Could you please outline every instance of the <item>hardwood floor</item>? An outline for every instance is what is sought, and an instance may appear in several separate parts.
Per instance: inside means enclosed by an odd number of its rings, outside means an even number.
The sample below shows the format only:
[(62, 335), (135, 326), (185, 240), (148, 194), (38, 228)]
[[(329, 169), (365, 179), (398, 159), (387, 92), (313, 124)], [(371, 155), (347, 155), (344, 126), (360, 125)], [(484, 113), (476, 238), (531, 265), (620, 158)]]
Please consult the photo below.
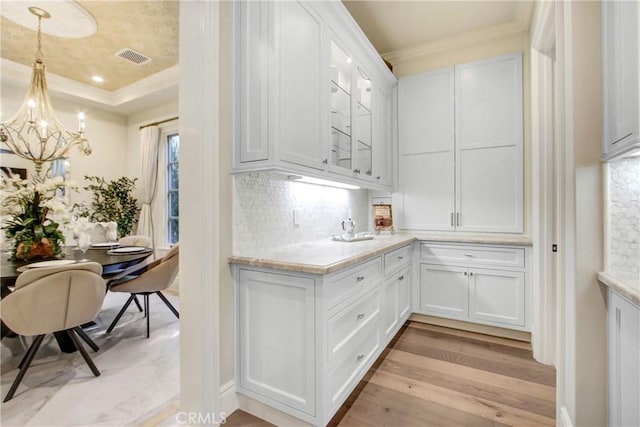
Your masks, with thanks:
[(528, 343), (408, 321), (329, 424), (333, 426), (414, 426), (451, 425), (464, 426), (513, 425), (520, 426), (555, 425), (555, 369), (535, 362)]
[[(333, 426), (408, 426), (526, 426), (555, 425), (555, 369), (533, 361), (530, 344), (522, 342), (409, 321), (395, 337), (328, 425)], [(229, 419), (233, 425), (266, 426), (271, 425), (241, 411), (236, 411)]]

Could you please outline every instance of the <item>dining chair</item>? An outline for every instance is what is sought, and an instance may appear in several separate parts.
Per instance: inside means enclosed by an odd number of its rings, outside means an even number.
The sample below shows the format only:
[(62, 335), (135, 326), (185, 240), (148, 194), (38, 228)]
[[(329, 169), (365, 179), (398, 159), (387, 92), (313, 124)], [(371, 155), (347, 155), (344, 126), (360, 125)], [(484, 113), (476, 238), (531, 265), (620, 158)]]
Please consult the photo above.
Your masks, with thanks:
[(16, 334), (35, 337), (19, 365), (19, 372), (4, 400), (5, 403), (12, 398), (25, 375), (46, 335), (51, 333), (63, 331), (67, 334), (95, 376), (99, 376), (100, 372), (83, 346), (78, 339), (78, 335), (96, 352), (99, 348), (79, 326), (95, 319), (101, 308), (105, 295), (106, 282), (101, 276), (103, 267), (94, 261), (63, 266), (36, 268), (25, 271), (17, 278), (14, 291), (0, 301), (2, 320)]
[(142, 295), (144, 299), (144, 309), (146, 320), (146, 338), (150, 338), (150, 326), (149, 295), (156, 294), (167, 306), (175, 316), (179, 319), (179, 313), (162, 293), (162, 291), (167, 289), (173, 282), (178, 274), (179, 264), (179, 245), (175, 244), (171, 249), (164, 257), (149, 264), (142, 268), (142, 269), (126, 275), (112, 282), (109, 288), (110, 292), (124, 292), (132, 294), (123, 306), (105, 333), (110, 333), (115, 327), (122, 316), (130, 304), (135, 300), (137, 295)]
[(152, 242), (150, 237), (142, 235), (132, 235), (126, 236), (121, 238), (118, 243), (123, 246), (137, 246), (151, 248), (152, 246)]

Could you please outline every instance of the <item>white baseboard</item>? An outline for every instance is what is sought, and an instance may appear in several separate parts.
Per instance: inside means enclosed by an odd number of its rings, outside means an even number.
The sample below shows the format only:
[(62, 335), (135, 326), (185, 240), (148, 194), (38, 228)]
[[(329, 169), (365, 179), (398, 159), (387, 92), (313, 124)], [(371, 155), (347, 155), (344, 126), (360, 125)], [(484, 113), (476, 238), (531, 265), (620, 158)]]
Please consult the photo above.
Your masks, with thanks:
[(573, 427), (573, 424), (570, 416), (566, 408), (567, 407), (562, 406), (560, 409), (559, 413), (560, 417), (560, 425), (564, 426), (565, 427)]
[(229, 381), (221, 386), (220, 407), (221, 412), (228, 416), (238, 409), (239, 405), (238, 396), (236, 392), (234, 380)]

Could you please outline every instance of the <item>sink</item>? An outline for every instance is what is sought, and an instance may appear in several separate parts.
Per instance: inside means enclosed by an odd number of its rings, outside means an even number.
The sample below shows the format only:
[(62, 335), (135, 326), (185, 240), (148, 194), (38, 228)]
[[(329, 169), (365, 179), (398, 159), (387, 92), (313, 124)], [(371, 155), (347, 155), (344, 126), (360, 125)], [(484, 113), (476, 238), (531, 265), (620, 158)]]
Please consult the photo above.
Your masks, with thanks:
[(353, 242), (366, 240), (370, 240), (374, 238), (374, 234), (370, 232), (362, 232), (360, 233), (352, 234), (332, 235), (332, 240), (344, 242)]

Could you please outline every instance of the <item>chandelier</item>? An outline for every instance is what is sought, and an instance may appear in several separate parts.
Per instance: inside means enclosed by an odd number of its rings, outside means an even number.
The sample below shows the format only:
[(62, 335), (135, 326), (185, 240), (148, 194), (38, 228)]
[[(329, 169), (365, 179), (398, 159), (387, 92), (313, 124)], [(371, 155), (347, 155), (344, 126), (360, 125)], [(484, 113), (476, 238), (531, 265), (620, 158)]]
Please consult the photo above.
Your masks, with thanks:
[(78, 114), (78, 132), (68, 131), (58, 120), (55, 114), (48, 94), (45, 73), (45, 66), (42, 59), (41, 42), (41, 21), (52, 16), (46, 11), (36, 7), (29, 7), (29, 11), (38, 18), (37, 41), (37, 51), (35, 60), (33, 64), (31, 81), (23, 104), (13, 117), (0, 125), (0, 140), (12, 152), (18, 156), (34, 162), (36, 175), (40, 176), (44, 162), (49, 162), (64, 158), (68, 158), (70, 149), (77, 145), (80, 151), (86, 155), (92, 154), (88, 140), (84, 137), (85, 119), (83, 112)]

